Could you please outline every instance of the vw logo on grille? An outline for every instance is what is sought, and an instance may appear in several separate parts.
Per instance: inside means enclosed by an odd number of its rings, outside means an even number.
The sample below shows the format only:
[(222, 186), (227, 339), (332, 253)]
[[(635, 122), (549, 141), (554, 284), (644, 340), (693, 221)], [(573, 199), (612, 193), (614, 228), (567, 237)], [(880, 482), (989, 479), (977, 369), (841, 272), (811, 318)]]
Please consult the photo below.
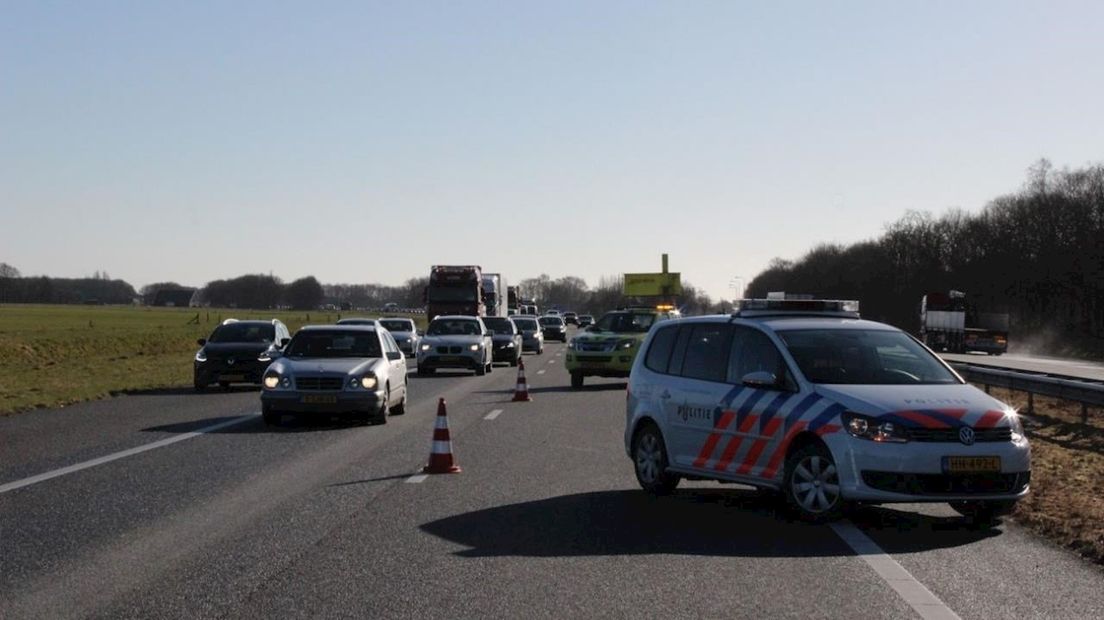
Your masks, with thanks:
[(230, 366), (234, 365), (236, 361), (235, 358), (231, 357), (226, 360), (227, 365)]
[(969, 427), (962, 427), (959, 431), (959, 438), (962, 444), (967, 445), (972, 445), (975, 441), (975, 433), (973, 429)]

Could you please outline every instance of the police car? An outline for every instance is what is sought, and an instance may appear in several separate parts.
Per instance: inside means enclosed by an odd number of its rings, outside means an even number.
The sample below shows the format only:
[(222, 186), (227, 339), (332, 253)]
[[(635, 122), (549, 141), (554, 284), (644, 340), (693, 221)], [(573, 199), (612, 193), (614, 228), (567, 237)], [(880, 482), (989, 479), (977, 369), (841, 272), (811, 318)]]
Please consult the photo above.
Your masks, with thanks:
[(657, 324), (649, 333), (631, 370), (624, 441), (641, 487), (654, 494), (669, 494), (682, 479), (731, 481), (779, 491), (798, 517), (817, 522), (838, 516), (845, 503), (947, 502), (961, 514), (986, 521), (1008, 513), (1029, 490), (1030, 449), (1016, 411), (972, 386), (917, 340), (893, 326), (860, 319), (857, 301), (772, 299), (743, 301), (735, 314), (675, 320)]

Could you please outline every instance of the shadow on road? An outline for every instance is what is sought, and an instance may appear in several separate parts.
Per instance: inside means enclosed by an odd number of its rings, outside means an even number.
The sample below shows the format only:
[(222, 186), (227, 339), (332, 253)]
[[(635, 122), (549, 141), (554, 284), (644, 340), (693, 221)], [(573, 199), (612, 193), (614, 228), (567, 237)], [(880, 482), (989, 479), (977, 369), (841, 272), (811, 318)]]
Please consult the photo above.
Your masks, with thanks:
[[(659, 499), (636, 490), (610, 491), (576, 494), (496, 507), (445, 518), (422, 525), (422, 531), (469, 548), (456, 554), (462, 557), (522, 556), (541, 557), (662, 554), (749, 557), (814, 557), (854, 555), (829, 527), (790, 521), (780, 514), (772, 497), (752, 491), (692, 489)], [(856, 522), (890, 552), (961, 546), (1000, 534), (999, 530), (970, 528), (960, 519), (945, 519), (873, 508), (858, 508)]]
[(152, 395), (157, 396), (175, 396), (184, 395), (199, 396), (212, 395), (210, 396), (241, 393), (258, 393), (262, 390), (260, 385), (236, 385), (225, 388), (215, 385), (201, 391), (197, 391), (192, 387), (178, 386), (180, 387), (155, 388), (112, 391), (110, 396), (119, 396), (123, 395), (136, 396)]
[[(307, 432), (341, 430), (362, 425), (360, 421), (350, 416), (335, 415), (331, 416), (309, 415), (298, 416), (284, 415), (282, 423), (278, 426), (265, 425), (260, 417), (230, 426), (211, 431), (210, 434), (251, 434)], [(144, 428), (144, 432), (190, 433), (240, 416), (221, 416), (186, 422), (175, 423)]]

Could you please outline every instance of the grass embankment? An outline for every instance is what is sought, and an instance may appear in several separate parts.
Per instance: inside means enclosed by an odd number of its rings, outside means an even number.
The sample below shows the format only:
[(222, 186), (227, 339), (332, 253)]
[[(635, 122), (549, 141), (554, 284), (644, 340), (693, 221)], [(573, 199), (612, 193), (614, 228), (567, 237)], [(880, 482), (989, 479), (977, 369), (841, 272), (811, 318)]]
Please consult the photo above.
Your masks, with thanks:
[[(279, 318), (293, 331), (305, 324), (333, 323), (342, 315), (336, 312), (310, 312), (247, 311), (228, 309), (188, 309), (104, 306), (2, 305), (0, 309), (0, 415), (41, 407), (57, 406), (104, 397), (117, 392), (191, 386), (193, 356), (197, 348), (196, 339), (207, 337), (223, 318), (254, 319)], [(344, 316), (375, 316), (346, 311)], [(415, 317), (421, 328), (425, 317)]]
[[(1035, 397), (1035, 412), (1025, 425), (1032, 449), (1032, 471), (1031, 492), (1017, 507), (1014, 520), (1100, 564), (1104, 564), (1104, 411), (1090, 408), (1087, 423), (1081, 423), (1081, 408), (1079, 404), (1042, 397)], [(991, 394), (1027, 413), (1027, 395), (994, 388)]]

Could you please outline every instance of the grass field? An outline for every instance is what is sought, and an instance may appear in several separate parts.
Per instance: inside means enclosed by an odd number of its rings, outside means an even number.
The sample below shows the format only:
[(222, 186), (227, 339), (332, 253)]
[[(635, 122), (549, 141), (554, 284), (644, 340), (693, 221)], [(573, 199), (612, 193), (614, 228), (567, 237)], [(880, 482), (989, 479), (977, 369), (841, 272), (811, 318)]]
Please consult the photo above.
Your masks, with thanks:
[[(192, 385), (192, 357), (198, 348), (195, 339), (207, 337), (223, 318), (254, 319), (280, 318), (293, 332), (303, 325), (332, 323), (343, 316), (336, 312), (297, 312), (103, 306), (0, 305), (0, 415), (41, 407), (50, 407), (104, 397), (116, 392)], [(375, 316), (347, 311), (344, 316)], [(424, 317), (413, 317), (424, 328)]]

